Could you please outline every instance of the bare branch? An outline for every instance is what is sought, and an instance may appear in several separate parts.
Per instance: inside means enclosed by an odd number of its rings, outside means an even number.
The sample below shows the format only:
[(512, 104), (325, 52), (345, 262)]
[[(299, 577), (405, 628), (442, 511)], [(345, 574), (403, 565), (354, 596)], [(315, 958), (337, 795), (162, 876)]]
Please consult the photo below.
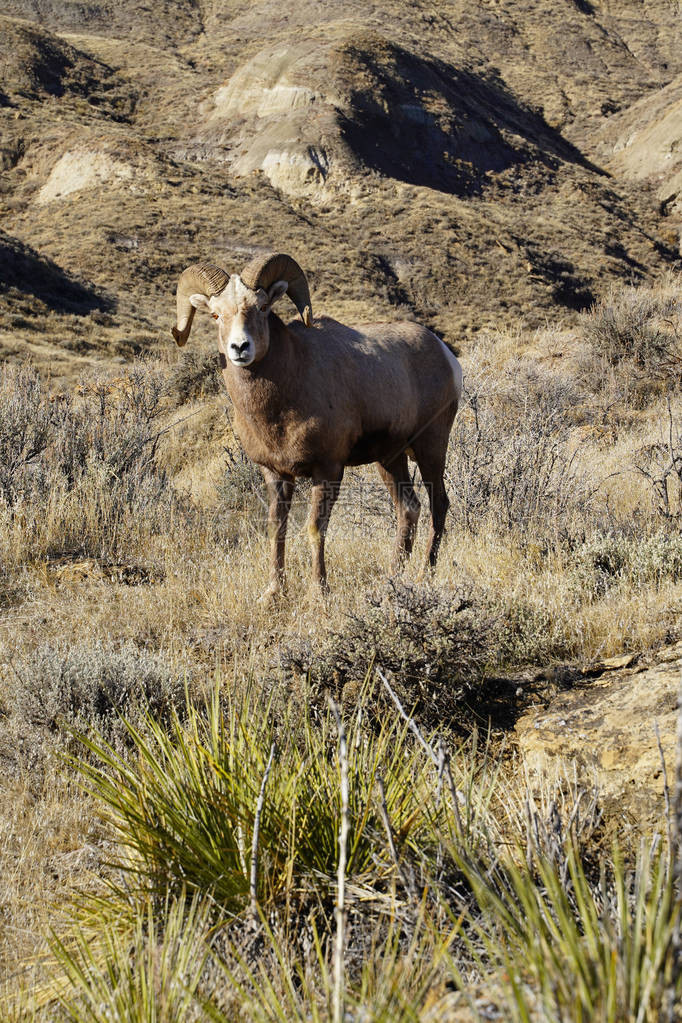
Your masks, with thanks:
[(250, 898), (251, 912), (254, 922), (258, 917), (257, 880), (258, 866), (258, 848), (261, 817), (264, 803), (266, 785), (268, 781), (274, 757), (276, 745), (273, 740), (270, 750), (269, 756), (262, 780), (255, 813), (254, 820), (251, 856), (250, 885)]
[(672, 855), (674, 841), (674, 837), (672, 821), (670, 790), (664, 753), (661, 742), (659, 728), (657, 720), (654, 720), (654, 730), (656, 738), (659, 755), (661, 762), (663, 781), (663, 788), (667, 831), (671, 853)]
[(438, 768), (439, 764), (439, 758), (432, 746), (424, 739), (416, 723), (412, 717), (406, 713), (398, 697), (392, 688), (388, 680), (379, 667), (376, 667), (376, 671), (380, 679), (387, 690), (402, 717), (436, 767)]
[(344, 1016), (344, 1004), (345, 972), (344, 968), (345, 950), (345, 889), (347, 862), (347, 852), (349, 829), (349, 802), (348, 757), (345, 727), (338, 706), (330, 696), (329, 702), (336, 720), (338, 736), (338, 750), (341, 786), (341, 818), (339, 836), (339, 855), (337, 877), (336, 922), (336, 936), (334, 956), (334, 976), (333, 1019), (334, 1023), (342, 1023)]
[(445, 764), (445, 772), (451, 797), (456, 823), (460, 837), (463, 836), (464, 832), (459, 805), (459, 799), (461, 794), (455, 786), (451, 771), (450, 762), (450, 757), (446, 753)]

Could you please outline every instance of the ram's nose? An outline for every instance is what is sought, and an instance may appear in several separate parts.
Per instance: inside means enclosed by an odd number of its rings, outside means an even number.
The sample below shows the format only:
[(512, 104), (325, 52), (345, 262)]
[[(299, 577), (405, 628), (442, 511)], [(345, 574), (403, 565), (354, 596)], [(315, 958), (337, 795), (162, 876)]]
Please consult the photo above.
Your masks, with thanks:
[(233, 355), (234, 356), (241, 359), (247, 354), (250, 344), (251, 343), (247, 340), (240, 344), (233, 342), (230, 345), (230, 350)]
[(254, 357), (254, 347), (252, 341), (248, 338), (243, 341), (237, 340), (229, 342), (228, 353), (229, 359), (234, 365), (243, 366), (250, 365)]

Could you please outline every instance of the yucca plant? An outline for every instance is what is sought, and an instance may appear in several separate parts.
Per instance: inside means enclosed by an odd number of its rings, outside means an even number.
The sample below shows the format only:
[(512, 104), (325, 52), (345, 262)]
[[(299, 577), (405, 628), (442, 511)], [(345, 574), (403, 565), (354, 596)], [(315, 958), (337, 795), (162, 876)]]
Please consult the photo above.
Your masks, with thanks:
[(225, 910), (239, 912), (248, 893), (247, 808), (253, 813), (265, 760), (260, 756), (270, 737), (266, 713), (260, 718), (245, 716), (250, 728), (238, 724), (235, 714), (227, 724), (220, 712), (216, 696), (206, 716), (189, 703), (186, 723), (174, 717), (168, 728), (149, 717), (142, 731), (125, 721), (133, 756), (125, 757), (99, 737), (79, 737), (94, 759), (76, 764), (100, 803), (102, 814), (112, 828), (121, 855), (113, 865), (128, 875), (129, 882), (161, 896), (168, 890), (190, 889), (210, 893)]
[(481, 916), (474, 920), (470, 949), (486, 974), (495, 973), (494, 984), (510, 1020), (526, 1023), (537, 1020), (552, 1023), (656, 1023), (678, 1017), (664, 1015), (682, 995), (682, 978), (673, 971), (673, 938), (680, 914), (668, 848), (658, 844), (640, 847), (633, 870), (627, 868), (617, 847), (613, 850), (608, 866), (602, 861), (599, 881), (591, 880), (574, 843), (565, 850), (567, 871), (544, 855), (535, 856), (531, 870), (523, 860), (510, 860), (490, 873), (462, 860), (460, 866), (475, 896)]
[[(168, 729), (149, 718), (142, 730), (127, 724), (133, 755), (118, 752), (100, 738), (80, 737), (90, 755), (78, 765), (91, 792), (97, 797), (123, 853), (114, 864), (144, 888), (160, 894), (183, 887), (211, 894), (223, 911), (238, 912), (245, 907), (249, 893), (256, 809), (259, 804), (257, 901), (274, 897), (281, 891), (311, 886), (331, 891), (338, 862), (338, 836), (341, 811), (339, 775), (333, 726), (329, 717), (317, 728), (308, 721), (285, 723), (275, 730), (265, 704), (251, 695), (231, 698), (224, 713), (216, 694), (209, 707), (199, 710), (188, 703), (185, 722), (175, 718)], [(391, 721), (379, 733), (364, 727), (361, 704), (347, 724), (350, 828), (347, 873), (358, 876), (371, 869), (376, 882), (394, 871), (394, 855), (387, 842), (383, 818), (387, 812), (398, 849), (415, 842), (420, 829), (428, 820), (425, 807), (430, 765), (410, 742), (403, 726)], [(264, 778), (273, 742), (278, 750), (265, 785)], [(385, 778), (381, 798), (376, 791), (379, 774)]]
[(224, 955), (216, 958), (216, 965), (223, 981), (221, 994), (204, 1002), (204, 1010), (212, 1023), (231, 1023), (235, 1019), (243, 1019), (253, 1023), (288, 1023), (307, 1021), (311, 1023), (325, 1023), (332, 1018), (333, 981), (326, 955), (314, 924), (310, 926), (310, 947), (303, 954), (286, 932), (275, 932), (265, 920), (261, 920), (262, 941), (256, 961), (249, 962), (241, 949), (235, 945), (231, 946)]
[[(390, 818), (398, 844), (414, 844), (425, 821), (423, 799), (430, 789), (426, 776), (428, 765), (421, 753), (408, 740), (405, 728), (395, 721), (388, 721), (378, 735), (364, 725), (361, 704), (352, 716), (347, 729), (350, 832), (348, 854), (348, 874), (359, 875), (371, 869), (374, 874), (390, 861), (379, 805), (381, 799)], [(290, 831), (288, 855), (300, 870), (331, 876), (335, 872), (338, 861), (338, 835), (341, 816), (341, 803), (338, 771), (334, 762), (335, 734), (332, 718), (328, 714), (318, 727), (306, 719), (302, 727), (302, 743), (292, 743), (289, 753), (291, 760), (286, 779), (280, 774), (281, 801), (289, 810)], [(383, 798), (378, 794), (378, 778), (383, 780)]]
[(208, 955), (209, 913), (208, 906), (196, 897), (190, 902), (184, 899), (166, 902), (160, 915), (156, 912), (151, 901), (139, 907), (133, 921), (127, 915), (120, 919), (111, 913), (96, 929), (78, 929), (68, 938), (53, 938), (52, 949), (64, 976), (54, 978), (61, 988), (56, 1000), (68, 1023), (187, 1023), (204, 1018), (199, 999), (199, 985)]

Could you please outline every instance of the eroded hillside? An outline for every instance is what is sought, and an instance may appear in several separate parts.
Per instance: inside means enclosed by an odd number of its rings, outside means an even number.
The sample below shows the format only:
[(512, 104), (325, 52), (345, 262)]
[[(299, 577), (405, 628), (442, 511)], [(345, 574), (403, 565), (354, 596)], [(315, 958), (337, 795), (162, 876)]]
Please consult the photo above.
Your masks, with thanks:
[[(12, 1), (4, 6), (0, 36), (3, 271), (0, 280), (0, 338), (5, 356), (25, 352), (67, 376), (82, 364), (165, 345), (176, 274), (190, 261), (207, 257), (234, 269), (260, 247), (292, 251), (310, 273), (319, 310), (355, 317), (414, 315), (441, 331), (457, 348), (484, 326), (543, 322), (548, 313), (566, 318), (589, 306), (615, 280), (648, 281), (679, 259), (677, 94), (682, 63), (677, 5), (666, 0), (648, 4), (544, 0), (531, 10), (513, 1), (440, 5), (301, 3), (285, 13), (269, 4), (169, 3), (145, 9), (133, 0), (115, 5)], [(70, 282), (63, 294), (16, 278), (15, 250)], [(73, 309), (74, 286), (83, 290), (82, 307)]]
[[(662, 759), (673, 768), (682, 641), (682, 304), (680, 290), (682, 54), (678, 4), (667, 0), (459, 0), (453, 4), (303, 0), (289, 7), (210, 0), (7, 0), (0, 16), (0, 832), (0, 1005), (7, 1020), (343, 1019), (343, 1002), (356, 1019), (438, 1021), (681, 1018), (679, 853)], [(271, 247), (292, 253), (307, 270), (314, 311), (351, 319), (418, 317), (459, 350), (466, 384), (447, 455), (448, 526), (435, 572), (423, 572), (429, 497), (415, 475), (423, 509), (412, 560), (397, 574), (390, 566), (394, 529), (390, 497), (372, 466), (347, 470), (328, 536), (330, 596), (309, 595), (308, 481), (299, 481), (289, 517), (286, 594), (270, 606), (258, 599), (268, 583), (267, 504), (262, 476), (236, 444), (208, 318), (198, 317), (189, 346), (178, 350), (170, 339), (176, 278), (187, 263), (208, 258), (232, 270)], [(351, 814), (344, 813), (344, 756), (349, 763)], [(345, 868), (341, 853), (346, 815), (352, 828)], [(345, 883), (347, 915), (335, 912)]]

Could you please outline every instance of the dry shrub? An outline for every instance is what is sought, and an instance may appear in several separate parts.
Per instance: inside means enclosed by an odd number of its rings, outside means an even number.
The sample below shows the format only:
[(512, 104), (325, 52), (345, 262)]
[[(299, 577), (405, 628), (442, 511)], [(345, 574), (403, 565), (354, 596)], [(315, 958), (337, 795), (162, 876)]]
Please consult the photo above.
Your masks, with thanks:
[(678, 519), (682, 513), (682, 429), (679, 423), (679, 410), (675, 411), (668, 395), (666, 419), (660, 422), (660, 440), (645, 446), (638, 451), (634, 468), (649, 484), (653, 508), (666, 519)]
[(13, 672), (16, 682), (12, 694), (12, 714), (34, 727), (53, 732), (64, 726), (88, 730), (95, 728), (109, 742), (120, 747), (126, 740), (129, 734), (121, 721), (121, 715), (137, 723), (145, 713), (168, 725), (173, 709), (184, 707), (186, 680), (177, 671), (173, 671), (161, 655), (143, 649), (130, 642), (114, 645), (98, 641), (70, 644), (64, 642), (44, 643), (18, 663), (13, 663)]
[(53, 422), (54, 416), (38, 375), (29, 367), (4, 367), (0, 373), (0, 502), (10, 506), (14, 505), (25, 490), (33, 485), (33, 467), (47, 447), (54, 432)]
[(253, 512), (260, 511), (262, 519), (267, 516), (267, 503), (265, 483), (261, 468), (248, 458), (240, 446), (225, 448), (226, 462), (224, 471), (216, 487), (219, 500), (227, 509)]
[(0, 470), (0, 541), (11, 558), (13, 546), (27, 557), (53, 552), (79, 553), (96, 557), (115, 556), (122, 532), (130, 533), (159, 531), (168, 521), (172, 509), (179, 504), (157, 457), (162, 430), (158, 422), (164, 410), (162, 381), (157, 370), (138, 364), (125, 376), (111, 383), (102, 382), (71, 395), (50, 398), (33, 368), (3, 368), (0, 380), (0, 439), (2, 462)]
[(579, 465), (577, 449), (571, 450), (567, 442), (568, 423), (560, 392), (538, 395), (522, 393), (516, 403), (475, 391), (456, 420), (452, 433), (446, 473), (446, 485), (452, 497), (451, 514), (464, 528), (476, 532), (493, 519), (499, 532), (513, 532), (521, 536), (569, 528), (572, 517), (584, 511), (594, 490)]
[(174, 365), (169, 376), (168, 388), (180, 405), (192, 400), (204, 398), (209, 395), (220, 393), (223, 388), (218, 354), (214, 347), (207, 351), (197, 347), (190, 350), (185, 349), (180, 360)]
[(583, 318), (583, 332), (590, 348), (589, 354), (580, 360), (581, 375), (586, 386), (594, 392), (612, 392), (612, 403), (623, 403), (640, 408), (646, 407), (657, 394), (679, 384), (682, 377), (682, 306), (676, 293), (677, 289), (628, 287), (613, 291), (597, 303)]
[(576, 580), (576, 589), (584, 598), (598, 599), (623, 580), (639, 590), (651, 585), (660, 586), (666, 579), (675, 582), (682, 579), (682, 537), (666, 530), (660, 530), (648, 536), (617, 529), (597, 533), (574, 551), (571, 568)]
[(677, 322), (682, 310), (679, 299), (660, 290), (630, 287), (612, 291), (595, 305), (585, 317), (584, 332), (596, 352), (613, 365), (629, 359), (639, 367), (659, 372), (671, 363), (679, 365), (680, 359)]
[(490, 612), (496, 614), (499, 620), (497, 655), (497, 667), (503, 671), (533, 665), (546, 665), (569, 654), (562, 626), (547, 608), (523, 598), (500, 599), (494, 594), (490, 594)]
[[(367, 594), (359, 610), (347, 614), (344, 628), (324, 634), (321, 639), (289, 642), (280, 652), (280, 666), (287, 676), (309, 674), (313, 690), (321, 699), (328, 688), (345, 702), (355, 702), (369, 670), (375, 663), (386, 674), (405, 709), (414, 712), (425, 727), (455, 726), (467, 712), (468, 703), (476, 702), (478, 690), (484, 690), (489, 667), (495, 656), (494, 620), (483, 609), (475, 607), (469, 596), (461, 591), (390, 579), (379, 589)], [(383, 705), (386, 695), (376, 688), (377, 703)]]

